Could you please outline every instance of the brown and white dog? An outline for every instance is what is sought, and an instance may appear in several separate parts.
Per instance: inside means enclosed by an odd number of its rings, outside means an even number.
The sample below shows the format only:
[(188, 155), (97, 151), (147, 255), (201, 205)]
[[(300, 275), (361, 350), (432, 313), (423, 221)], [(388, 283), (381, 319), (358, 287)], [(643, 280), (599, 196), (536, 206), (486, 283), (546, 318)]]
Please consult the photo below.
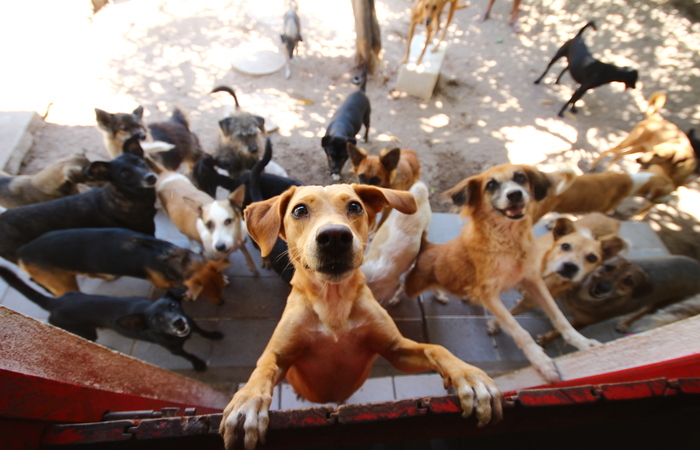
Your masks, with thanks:
[(189, 239), (192, 244), (197, 243), (201, 245), (204, 256), (210, 259), (217, 260), (225, 259), (236, 250), (240, 250), (246, 259), (246, 263), (251, 272), (257, 274), (257, 268), (245, 246), (246, 236), (243, 226), (243, 204), (245, 193), (245, 186), (243, 185), (234, 190), (225, 200), (216, 200), (204, 192), (197, 189), (185, 175), (168, 171), (164, 171), (159, 174), (156, 189), (161, 204), (174, 225)]
[(36, 173), (32, 175), (0, 176), (0, 207), (9, 208), (37, 203), (79, 193), (77, 184), (86, 182), (88, 177), (83, 171), (90, 163), (83, 151), (55, 162)]
[(415, 265), (406, 278), (405, 291), (410, 299), (428, 289), (438, 288), (466, 300), (479, 302), (493, 314), (544, 379), (551, 383), (558, 381), (560, 376), (554, 362), (512, 316), (501, 300), (500, 294), (515, 288), (526, 293), (543, 309), (567, 342), (580, 349), (588, 349), (601, 344), (584, 337), (573, 328), (554, 302), (539, 271), (539, 257), (532, 229), (532, 216), (535, 204), (544, 199), (552, 187), (552, 180), (531, 166), (524, 165), (504, 164), (492, 168), (462, 181), (446, 192), (455, 204), (462, 207), (462, 215), (469, 218), (458, 237), (442, 245), (424, 243)]
[(459, 6), (459, 0), (416, 0), (411, 11), (411, 21), (409, 31), (406, 54), (399, 64), (403, 64), (409, 61), (411, 42), (417, 25), (421, 23), (425, 23), (427, 33), (424, 47), (415, 64), (420, 65), (427, 49), (431, 42), (432, 38), (439, 33), (441, 25), (441, 16), (446, 5), (449, 3), (448, 17), (443, 29), (443, 33), (440, 39), (433, 47), (433, 51), (437, 51), (442, 41), (445, 39), (447, 31), (456, 10), (467, 8), (470, 5), (463, 5)]
[[(595, 237), (596, 231), (603, 228), (610, 229), (608, 224), (600, 225), (600, 218), (606, 222), (611, 221), (619, 228), (619, 221), (605, 217), (596, 216), (593, 224), (588, 225), (585, 218), (574, 222), (562, 216), (555, 221), (552, 231), (538, 238), (536, 242), (537, 251), (540, 255), (540, 273), (552, 298), (558, 298), (583, 282), (584, 278), (605, 261), (617, 255), (627, 248), (624, 240), (617, 236), (610, 236), (608, 231), (603, 232), (608, 236), (605, 240)], [(514, 316), (529, 311), (538, 306), (529, 295), (525, 295), (509, 312)], [(488, 323), (490, 335), (499, 331), (498, 322), (494, 320)], [(597, 229), (592, 230), (588, 227)]]
[(370, 227), (377, 214), (388, 204), (406, 215), (417, 211), (413, 194), (363, 185), (295, 186), (279, 196), (249, 205), (244, 212), (250, 234), (259, 245), (264, 256), (270, 253), (279, 236), (287, 240), (291, 260), (295, 267), (291, 291), (281, 318), (247, 383), (234, 396), (224, 411), (220, 428), (227, 450), (244, 442), (246, 449), (253, 450), (265, 437), (269, 420), (268, 413), (275, 385), (286, 377), (298, 395), (318, 403), (344, 401), (364, 383), (377, 356), (384, 357), (400, 370), (411, 373), (432, 369), (440, 373), (446, 386), (455, 386), (465, 417), (475, 412), (480, 426), (500, 420), (502, 413), (501, 395), (492, 380), (481, 370), (465, 363), (439, 345), (417, 343), (402, 336), (391, 317), (374, 298), (360, 269)]
[(431, 220), (431, 211), (428, 188), (422, 181), (418, 181), (410, 188), (409, 192), (414, 195), (418, 206), (417, 212), (409, 215), (397, 211), (393, 211), (375, 234), (362, 265), (362, 270), (366, 277), (366, 281), (375, 298), (381, 303), (387, 299), (390, 306), (396, 304), (400, 301), (403, 291), (399, 289), (400, 285), (399, 277), (407, 272), (413, 264), (417, 256)]
[[(612, 155), (611, 164), (624, 156), (639, 153), (644, 153), (638, 161), (643, 165), (657, 164), (661, 161), (667, 161), (667, 176), (674, 180), (676, 187), (685, 184), (689, 175), (695, 171), (697, 164), (693, 147), (688, 137), (678, 126), (663, 118), (659, 112), (665, 104), (666, 96), (663, 92), (657, 91), (652, 94), (648, 101), (649, 105), (646, 112), (646, 119), (638, 123), (627, 136), (618, 144), (610, 149), (603, 152), (591, 163), (590, 167), (593, 171), (598, 163), (607, 156)], [(653, 156), (657, 156), (652, 162)]]

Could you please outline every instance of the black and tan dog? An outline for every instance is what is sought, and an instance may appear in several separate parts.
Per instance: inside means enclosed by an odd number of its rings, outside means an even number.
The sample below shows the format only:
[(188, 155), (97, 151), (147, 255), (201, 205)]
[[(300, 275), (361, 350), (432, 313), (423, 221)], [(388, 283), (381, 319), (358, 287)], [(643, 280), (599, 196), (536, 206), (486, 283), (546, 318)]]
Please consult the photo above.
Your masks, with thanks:
[(284, 31), (280, 36), (281, 42), (285, 45), (287, 58), (285, 70), (285, 77), (290, 79), (291, 75), (290, 62), (293, 58), (294, 54), (297, 49), (298, 43), (303, 41), (301, 34), (301, 26), (298, 14), (298, 7), (295, 0), (289, 0), (287, 5), (289, 5), (283, 19)]
[(635, 88), (638, 77), (637, 70), (627, 67), (619, 67), (612, 64), (601, 62), (593, 57), (583, 40), (583, 32), (589, 27), (596, 29), (594, 21), (590, 21), (578, 32), (576, 36), (562, 45), (551, 60), (542, 74), (534, 83), (538, 84), (556, 61), (563, 57), (567, 58), (568, 64), (554, 82), (558, 85), (564, 73), (569, 70), (572, 77), (580, 85), (566, 104), (559, 111), (558, 115), (562, 117), (567, 107), (571, 104), (571, 112), (577, 112), (575, 104), (588, 90), (612, 82), (624, 82), (627, 89)]
[(96, 118), (98, 127), (102, 133), (106, 149), (111, 158), (117, 157), (121, 152), (125, 141), (131, 137), (136, 136), (143, 141), (147, 140), (149, 132), (153, 142), (146, 142), (142, 144), (146, 151), (162, 165), (169, 170), (175, 170), (184, 162), (191, 167), (201, 156), (203, 152), (198, 137), (190, 131), (189, 123), (185, 115), (179, 108), (175, 108), (170, 118), (166, 121), (151, 123), (146, 127), (143, 121), (143, 107), (139, 106), (131, 113), (109, 113), (103, 110), (95, 108)]
[(188, 299), (195, 299), (201, 295), (217, 305), (223, 302), (222, 291), (225, 284), (221, 270), (229, 266), (228, 262), (207, 260), (202, 256), (168, 242), (144, 234), (121, 228), (83, 228), (48, 232), (17, 250), (18, 265), (30, 275), (32, 279), (54, 295), (61, 296), (67, 292), (80, 290), (76, 280), (77, 275), (108, 278), (127, 276), (149, 280), (157, 288), (163, 290), (186, 286)]
[(165, 293), (164, 297), (154, 301), (139, 297), (129, 297), (121, 298), (71, 292), (57, 298), (48, 297), (33, 289), (8, 268), (0, 266), (0, 276), (12, 287), (40, 307), (50, 312), (48, 323), (91, 341), (97, 340), (97, 329), (111, 329), (126, 337), (154, 343), (162, 346), (175, 355), (185, 358), (191, 362), (195, 371), (200, 372), (206, 370), (206, 362), (184, 350), (183, 345), (191, 337), (193, 332), (211, 340), (219, 340), (224, 337), (219, 331), (208, 331), (200, 328), (192, 318), (184, 312), (180, 304), (183, 295), (178, 291), (172, 290)]
[(43, 234), (54, 230), (74, 228), (123, 227), (151, 235), (155, 233), (154, 223), (156, 195), (154, 185), (158, 177), (147, 168), (137, 135), (125, 141), (122, 155), (110, 161), (94, 161), (84, 170), (90, 180), (106, 182), (103, 186), (78, 194), (31, 205), (22, 206), (10, 209), (0, 215), (0, 256), (12, 262), (16, 262), (16, 251), (22, 246)]
[(87, 182), (87, 177), (83, 171), (90, 163), (83, 151), (55, 162), (33, 175), (0, 176), (0, 207), (9, 208), (42, 202), (80, 193), (77, 184)]
[(235, 104), (235, 111), (229, 116), (219, 121), (218, 143), (214, 155), (219, 166), (227, 171), (231, 177), (236, 177), (251, 168), (260, 157), (260, 151), (263, 147), (266, 135), (265, 128), (265, 119), (257, 115), (241, 110), (235, 91), (227, 86), (217, 86), (210, 93), (225, 92), (233, 97)]

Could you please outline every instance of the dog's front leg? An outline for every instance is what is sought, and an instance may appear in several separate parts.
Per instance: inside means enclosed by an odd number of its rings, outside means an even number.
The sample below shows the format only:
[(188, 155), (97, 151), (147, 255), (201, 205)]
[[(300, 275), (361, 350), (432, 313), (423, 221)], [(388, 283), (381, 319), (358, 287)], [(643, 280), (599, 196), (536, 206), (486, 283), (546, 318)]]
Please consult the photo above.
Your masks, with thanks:
[(246, 264), (249, 269), (256, 277), (260, 275), (258, 271), (255, 263), (250, 254), (244, 244), (240, 248), (240, 250), (243, 254), (246, 261)]
[(531, 297), (545, 312), (553, 324), (555, 329), (559, 331), (566, 342), (581, 350), (593, 348), (602, 345), (598, 341), (584, 337), (571, 325), (554, 301), (549, 292), (544, 281), (540, 277), (524, 278), (521, 285)]
[(396, 368), (408, 373), (413, 373), (432, 369), (440, 373), (444, 381), (445, 389), (454, 386), (458, 395), (465, 419), (475, 411), (479, 428), (489, 423), (497, 423), (502, 417), (502, 395), (491, 378), (483, 371), (462, 361), (442, 346), (431, 344), (421, 344), (398, 335), (398, 339), (393, 341), (393, 345), (379, 353), (385, 358)]

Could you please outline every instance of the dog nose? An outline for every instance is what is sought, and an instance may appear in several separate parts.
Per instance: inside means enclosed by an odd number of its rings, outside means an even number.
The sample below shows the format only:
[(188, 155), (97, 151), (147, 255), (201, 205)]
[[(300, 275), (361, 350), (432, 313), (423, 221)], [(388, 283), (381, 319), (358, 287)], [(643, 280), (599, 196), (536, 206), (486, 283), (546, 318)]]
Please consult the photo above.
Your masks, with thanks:
[(258, 146), (256, 144), (252, 144), (249, 148), (249, 151), (252, 153), (257, 153), (258, 151)]
[(579, 269), (578, 265), (574, 264), (576, 263), (567, 262), (562, 265), (562, 266), (559, 272), (561, 275), (571, 279), (572, 278), (576, 275)]
[(146, 183), (151, 186), (155, 185), (155, 184), (157, 180), (157, 176), (153, 173), (151, 173), (149, 172), (144, 178), (145, 183)]
[(595, 287), (594, 288), (594, 293), (599, 296), (608, 294), (613, 291), (614, 287), (613, 284), (608, 281), (602, 281), (598, 283), (597, 283)]
[(223, 243), (218, 243), (215, 245), (215, 249), (219, 252), (224, 252), (227, 250), (227, 246)]
[(352, 248), (353, 238), (352, 232), (346, 226), (329, 226), (319, 232), (316, 237), (317, 244), (320, 249), (324, 251), (337, 252), (341, 252), (346, 251)]
[(521, 201), (523, 197), (522, 195), (522, 191), (520, 190), (513, 190), (515, 191), (508, 192), (506, 196), (508, 200), (513, 202), (517, 202)]
[(140, 140), (145, 140), (147, 136), (145, 133), (142, 132), (138, 134), (139, 141)]

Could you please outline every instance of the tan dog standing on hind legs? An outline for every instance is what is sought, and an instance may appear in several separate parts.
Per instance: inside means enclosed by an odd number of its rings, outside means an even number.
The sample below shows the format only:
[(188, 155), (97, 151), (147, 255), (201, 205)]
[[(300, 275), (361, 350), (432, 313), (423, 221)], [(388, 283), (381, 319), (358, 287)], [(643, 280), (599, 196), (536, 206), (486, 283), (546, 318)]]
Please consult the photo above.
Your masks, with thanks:
[(291, 260), (296, 268), (291, 291), (281, 319), (247, 383), (235, 395), (224, 411), (220, 428), (227, 449), (233, 449), (237, 441), (245, 443), (246, 449), (251, 450), (264, 441), (269, 421), (268, 414), (274, 388), (285, 376), (298, 394), (313, 402), (343, 402), (364, 383), (377, 356), (381, 355), (399, 369), (411, 373), (431, 369), (440, 372), (446, 387), (455, 386), (465, 417), (475, 412), (480, 425), (498, 421), (502, 415), (501, 395), (492, 380), (482, 371), (461, 361), (442, 346), (417, 343), (402, 336), (390, 316), (373, 297), (360, 270), (369, 229), (377, 214), (388, 204), (398, 211), (408, 214), (416, 212), (415, 201), (411, 193), (361, 185), (296, 186), (277, 197), (249, 205), (245, 211), (245, 218), (251, 235), (266, 256), (280, 236), (287, 241)]
[(416, 0), (411, 12), (411, 20), (408, 37), (406, 54), (399, 64), (403, 64), (409, 62), (410, 52), (412, 39), (417, 25), (424, 22), (426, 26), (426, 39), (423, 49), (416, 62), (416, 65), (420, 65), (427, 49), (431, 42), (432, 38), (439, 33), (441, 16), (445, 7), (449, 2), (449, 8), (447, 20), (444, 26), (442, 35), (438, 42), (433, 47), (433, 52), (437, 51), (442, 41), (444, 40), (455, 11), (466, 8), (470, 5), (463, 5), (459, 6), (459, 0)]
[(500, 294), (514, 288), (527, 292), (547, 314), (568, 343), (580, 349), (588, 349), (601, 344), (584, 337), (573, 328), (553, 300), (538, 270), (538, 255), (532, 230), (532, 213), (537, 202), (543, 200), (552, 189), (552, 179), (530, 166), (505, 164), (490, 168), (481, 174), (467, 178), (446, 192), (457, 206), (462, 206), (462, 215), (470, 218), (457, 238), (442, 245), (425, 243), (415, 265), (406, 278), (405, 291), (409, 298), (414, 298), (423, 291), (433, 288), (443, 289), (463, 299), (481, 303), (495, 316), (544, 379), (551, 383), (558, 381), (560, 376), (554, 362), (515, 319), (501, 301)]

